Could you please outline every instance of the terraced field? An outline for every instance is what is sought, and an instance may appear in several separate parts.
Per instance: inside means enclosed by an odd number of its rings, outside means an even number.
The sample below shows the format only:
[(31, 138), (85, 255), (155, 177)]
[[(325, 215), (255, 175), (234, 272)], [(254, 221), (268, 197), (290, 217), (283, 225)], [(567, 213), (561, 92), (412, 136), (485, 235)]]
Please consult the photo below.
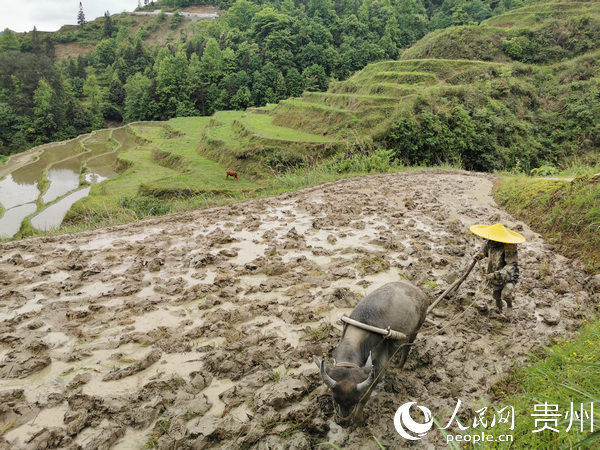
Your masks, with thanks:
[[(44, 147), (36, 158), (36, 149), (28, 153), (33, 160), (19, 165), (7, 161), (6, 177), (1, 181), (0, 202), (7, 213), (0, 220), (0, 232), (7, 236), (36, 234), (32, 229), (47, 230), (60, 226), (66, 216), (67, 225), (136, 219), (177, 210), (173, 205), (193, 197), (207, 198), (257, 194), (279, 173), (314, 164), (353, 148), (357, 142), (374, 142), (384, 135), (394, 121), (413, 108), (416, 97), (460, 89), (462, 84), (478, 79), (491, 79), (501, 70), (502, 64), (461, 60), (409, 60), (405, 61), (385, 61), (370, 65), (346, 81), (333, 83), (327, 92), (306, 92), (302, 97), (285, 100), (276, 105), (239, 111), (219, 111), (211, 117), (179, 118), (164, 122), (141, 122), (114, 129), (98, 131), (73, 140)], [(240, 182), (225, 178), (225, 171), (232, 169), (240, 173)]]
[[(0, 203), (5, 213), (0, 220), (0, 235), (7, 237), (35, 234), (36, 230), (45, 231), (59, 227), (67, 215), (66, 223), (81, 223), (97, 217), (114, 217), (131, 212), (143, 216), (167, 212), (161, 199), (173, 200), (202, 195), (233, 195), (244, 193), (251, 195), (265, 185), (265, 176), (257, 176), (261, 171), (262, 162), (247, 164), (239, 163), (259, 147), (273, 165), (287, 161), (294, 162), (303, 157), (313, 158), (312, 151), (322, 149), (324, 153), (340, 144), (329, 138), (273, 124), (273, 116), (268, 114), (269, 108), (245, 112), (233, 111), (216, 113), (213, 117), (180, 118), (165, 122), (138, 122), (119, 128), (102, 130), (65, 142), (45, 146), (11, 158), (2, 168), (5, 175), (0, 182)], [(226, 167), (240, 171), (240, 180), (225, 179)], [(148, 204), (148, 198), (157, 200), (159, 206)]]
[(115, 167), (117, 152), (135, 144), (135, 140), (125, 128), (118, 128), (97, 131), (68, 141), (44, 145), (9, 159), (0, 174), (5, 176), (0, 180), (0, 204), (4, 212), (0, 219), (0, 237), (11, 237), (21, 232), (34, 229), (44, 231), (59, 227), (66, 213), (74, 202), (89, 194), (90, 186), (117, 175)]

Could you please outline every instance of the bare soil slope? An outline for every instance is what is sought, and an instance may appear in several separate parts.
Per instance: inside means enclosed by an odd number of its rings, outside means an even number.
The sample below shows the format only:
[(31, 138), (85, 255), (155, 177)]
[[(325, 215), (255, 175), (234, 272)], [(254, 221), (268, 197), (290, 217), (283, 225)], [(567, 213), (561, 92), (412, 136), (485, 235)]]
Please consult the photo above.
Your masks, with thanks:
[[(54, 446), (133, 448), (148, 443), (164, 448), (207, 447), (307, 448), (328, 439), (353, 448), (375, 446), (372, 435), (395, 447), (408, 445), (394, 430), (392, 417), (399, 405), (414, 399), (437, 414), (444, 408), (452, 410), (461, 397), (465, 413), (490, 395), (490, 387), (516, 363), (523, 362), (531, 351), (557, 337), (565, 340), (587, 315), (591, 299), (583, 287), (586, 279), (578, 264), (557, 255), (536, 234), (498, 208), (490, 195), (493, 180), (487, 176), (462, 172), (418, 171), (345, 180), (282, 196), (90, 232), (0, 244), (0, 431), (0, 448)], [(310, 356), (329, 354), (340, 336), (339, 316), (349, 311), (364, 294), (387, 282), (405, 277), (436, 296), (466, 264), (481, 242), (467, 231), (471, 223), (500, 221), (522, 232), (529, 241), (520, 247), (521, 277), (511, 322), (492, 320), (470, 305), (478, 297), (483, 265), (477, 268), (456, 296), (441, 304), (434, 319), (439, 322), (461, 315), (440, 334), (431, 324), (424, 327), (404, 370), (393, 369), (366, 409), (368, 420), (364, 426), (342, 430), (333, 423), (330, 400)], [(432, 431), (419, 445), (440, 443), (441, 434)]]

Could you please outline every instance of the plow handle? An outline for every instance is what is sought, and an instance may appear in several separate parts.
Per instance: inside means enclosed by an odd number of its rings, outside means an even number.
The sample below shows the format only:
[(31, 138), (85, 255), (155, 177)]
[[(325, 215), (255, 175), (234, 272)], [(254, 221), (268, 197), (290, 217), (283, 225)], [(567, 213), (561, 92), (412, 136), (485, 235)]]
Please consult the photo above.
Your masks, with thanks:
[(428, 307), (427, 311), (428, 315), (438, 303), (447, 296), (451, 293), (458, 289), (458, 288), (471, 272), (478, 260), (478, 259), (474, 258), (465, 272), (465, 273), (450, 286)]

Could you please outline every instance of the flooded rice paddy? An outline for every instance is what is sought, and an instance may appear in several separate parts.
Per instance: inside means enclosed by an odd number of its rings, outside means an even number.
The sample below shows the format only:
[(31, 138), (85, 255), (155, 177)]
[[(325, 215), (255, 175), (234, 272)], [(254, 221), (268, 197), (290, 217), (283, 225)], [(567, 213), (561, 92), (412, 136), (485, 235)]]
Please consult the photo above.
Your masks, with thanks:
[(78, 190), (66, 196), (57, 202), (46, 208), (32, 218), (31, 223), (37, 230), (48, 231), (59, 227), (63, 220), (67, 212), (75, 202), (85, 197), (89, 194), (91, 187), (87, 187)]
[(0, 234), (0, 238), (12, 237), (19, 231), (24, 220), (29, 220), (34, 228), (44, 231), (59, 227), (66, 214), (73, 204), (89, 194), (90, 186), (117, 176), (114, 167), (118, 151), (135, 145), (135, 138), (124, 128), (102, 130), (64, 142), (46, 144), (37, 149), (12, 157), (0, 175)]

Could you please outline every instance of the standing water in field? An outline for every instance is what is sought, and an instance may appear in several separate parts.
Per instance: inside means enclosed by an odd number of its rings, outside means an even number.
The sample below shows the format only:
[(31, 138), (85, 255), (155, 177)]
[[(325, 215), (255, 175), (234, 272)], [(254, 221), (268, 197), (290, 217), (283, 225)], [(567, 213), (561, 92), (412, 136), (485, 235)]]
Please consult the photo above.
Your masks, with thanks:
[(37, 229), (43, 231), (48, 231), (59, 227), (63, 220), (67, 212), (75, 202), (85, 197), (89, 194), (91, 188), (87, 187), (76, 191), (65, 197), (59, 201), (45, 209), (31, 219), (32, 226)]
[(79, 182), (81, 163), (81, 157), (73, 157), (52, 166), (46, 173), (46, 177), (50, 183), (49, 187), (42, 197), (43, 203), (48, 203), (63, 195), (75, 189), (79, 186)]
[(0, 238), (9, 238), (15, 235), (19, 230), (23, 219), (29, 215), (35, 212), (37, 207), (35, 203), (29, 203), (14, 207), (5, 211), (2, 217), (0, 217)]
[[(37, 180), (32, 183), (20, 183), (13, 178), (13, 174), (9, 174), (4, 179), (0, 180), (0, 204), (7, 210), (13, 207), (36, 201), (40, 192), (37, 186)], [(0, 232), (3, 230), (0, 226)]]
[(107, 179), (113, 178), (117, 175), (113, 168), (116, 160), (117, 152), (113, 152), (104, 154), (91, 158), (86, 162), (86, 166), (89, 172), (85, 174), (85, 181), (91, 184), (96, 184)]

